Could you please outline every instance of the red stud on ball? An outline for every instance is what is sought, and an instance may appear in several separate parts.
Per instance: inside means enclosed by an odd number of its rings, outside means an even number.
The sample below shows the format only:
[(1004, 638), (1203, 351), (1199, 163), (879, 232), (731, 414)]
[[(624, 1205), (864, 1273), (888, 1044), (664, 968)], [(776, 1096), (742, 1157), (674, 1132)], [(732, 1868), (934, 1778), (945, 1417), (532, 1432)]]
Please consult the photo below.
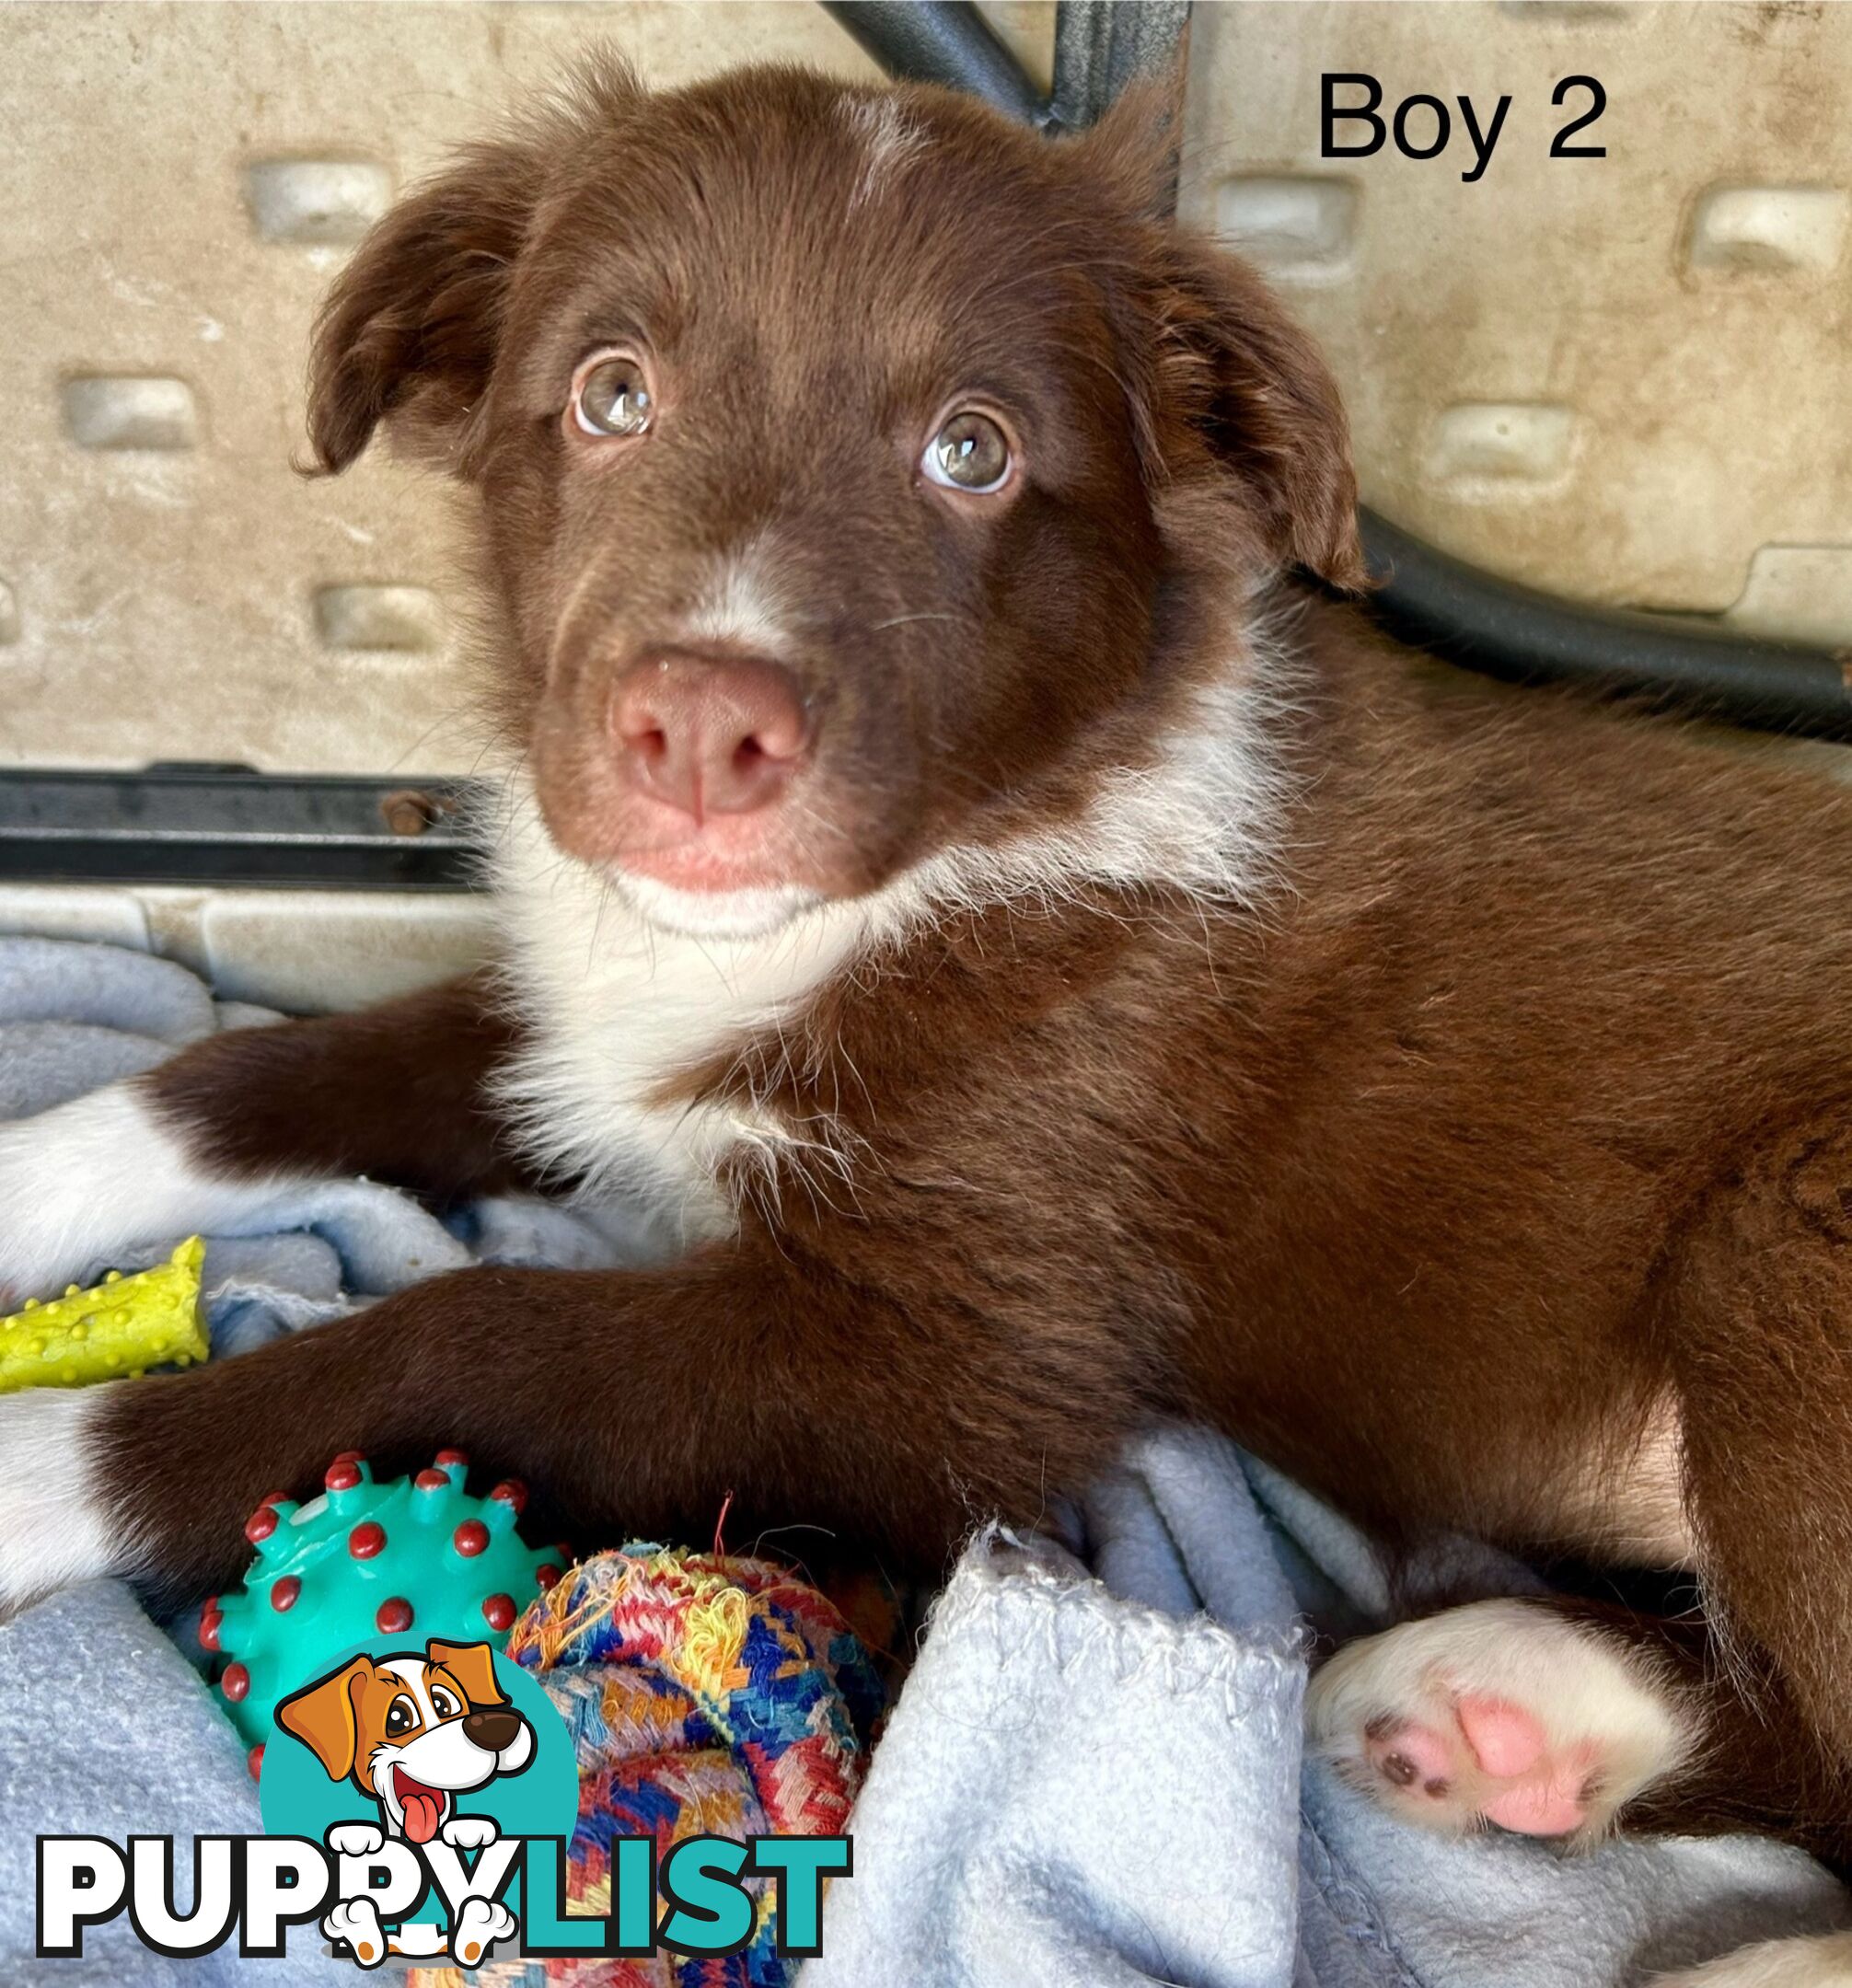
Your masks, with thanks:
[(335, 1460), (326, 1472), (323, 1480), (325, 1488), (331, 1492), (351, 1489), (362, 1482), (357, 1460), (342, 1457)]
[(253, 1781), (260, 1779), (266, 1746), (261, 1742), (253, 1746), (249, 1751), (247, 1757), (248, 1770)]
[(434, 1462), (437, 1466), (456, 1465), (467, 1467), (469, 1460), (466, 1452), (459, 1449), (452, 1448), (444, 1448), (435, 1454)]
[(240, 1702), (247, 1696), (250, 1684), (249, 1673), (242, 1663), (235, 1662), (228, 1665), (220, 1681), (220, 1686), (226, 1699), (234, 1703)]
[(537, 1570), (536, 1578), (538, 1585), (543, 1592), (551, 1590), (558, 1583), (561, 1577), (561, 1570), (549, 1565), (542, 1565)]
[(486, 1598), (481, 1605), (481, 1612), (490, 1628), (499, 1633), (504, 1633), (511, 1628), (515, 1619), (516, 1610), (513, 1598), (505, 1593), (494, 1593)]
[(450, 1481), (446, 1473), (434, 1467), (418, 1473), (414, 1480), (415, 1485), (420, 1489), (433, 1490), (448, 1488)]
[(217, 1652), (220, 1647), (220, 1634), (223, 1619), (219, 1597), (212, 1596), (202, 1605), (198, 1625), (198, 1637), (203, 1647), (209, 1652)]
[(411, 1627), (413, 1618), (413, 1611), (409, 1601), (399, 1597), (392, 1597), (382, 1602), (376, 1615), (376, 1624), (380, 1633), (391, 1635), (401, 1634)]
[(453, 1534), (453, 1545), (458, 1554), (466, 1557), (474, 1557), (486, 1550), (490, 1543), (490, 1536), (486, 1527), (480, 1520), (469, 1520), (459, 1523)]
[(289, 1501), (289, 1493), (283, 1490), (273, 1490), (266, 1493), (260, 1503), (264, 1506), (276, 1506)]
[(519, 1479), (509, 1479), (496, 1485), (490, 1493), (490, 1498), (510, 1505), (517, 1516), (524, 1510), (527, 1498), (527, 1488)]
[(365, 1560), (376, 1556), (386, 1546), (386, 1534), (382, 1526), (376, 1521), (368, 1520), (355, 1526), (349, 1534), (348, 1543), (350, 1555), (356, 1559)]
[(244, 1529), (245, 1536), (249, 1543), (256, 1544), (270, 1537), (276, 1531), (279, 1521), (274, 1508), (266, 1504), (258, 1508), (248, 1520)]
[(280, 1612), (287, 1612), (295, 1605), (301, 1593), (302, 1582), (298, 1577), (290, 1576), (280, 1578), (272, 1585), (270, 1597), (272, 1609)]

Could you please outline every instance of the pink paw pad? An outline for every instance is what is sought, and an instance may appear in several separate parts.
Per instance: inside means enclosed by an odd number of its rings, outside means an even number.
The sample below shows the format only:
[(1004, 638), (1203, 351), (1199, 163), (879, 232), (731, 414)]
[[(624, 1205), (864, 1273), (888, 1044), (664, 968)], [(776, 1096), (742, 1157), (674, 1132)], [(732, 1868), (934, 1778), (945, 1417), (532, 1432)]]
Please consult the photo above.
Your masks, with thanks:
[(1482, 1772), (1499, 1779), (1527, 1774), (1540, 1763), (1547, 1746), (1541, 1722), (1520, 1705), (1499, 1699), (1463, 1696), (1457, 1702), (1454, 1712), (1466, 1742)]
[(1372, 1722), (1367, 1735), (1367, 1756), (1377, 1774), (1396, 1787), (1413, 1787), (1418, 1784), (1424, 1792), (1438, 1798), (1450, 1791), (1457, 1771), (1457, 1748), (1443, 1736), (1428, 1727), (1411, 1722), (1381, 1720)]
[(1597, 1763), (1593, 1748), (1582, 1745), (1553, 1756), (1542, 1723), (1524, 1707), (1505, 1700), (1468, 1695), (1453, 1702), (1455, 1729), (1450, 1733), (1415, 1721), (1373, 1720), (1366, 1734), (1366, 1752), (1373, 1771), (1393, 1786), (1439, 1801), (1451, 1796), (1464, 1797), (1486, 1820), (1514, 1832), (1541, 1836), (1567, 1835), (1586, 1821)]
[(1499, 1794), (1482, 1805), (1481, 1813), (1497, 1826), (1519, 1833), (1540, 1836), (1568, 1834), (1582, 1824), (1587, 1811), (1581, 1790), (1582, 1775), (1567, 1780), (1556, 1775), (1540, 1784), (1520, 1784)]

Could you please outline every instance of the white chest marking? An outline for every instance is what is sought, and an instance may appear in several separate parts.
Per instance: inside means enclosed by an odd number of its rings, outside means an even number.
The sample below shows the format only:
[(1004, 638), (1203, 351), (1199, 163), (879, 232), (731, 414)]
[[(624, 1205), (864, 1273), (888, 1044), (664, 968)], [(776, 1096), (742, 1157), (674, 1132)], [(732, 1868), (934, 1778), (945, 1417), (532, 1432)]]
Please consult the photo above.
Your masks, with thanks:
[(766, 1131), (754, 1115), (728, 1104), (659, 1103), (662, 1088), (763, 1030), (776, 1029), (851, 958), (869, 935), (871, 910), (857, 905), (816, 907), (756, 937), (689, 936), (666, 930), (642, 916), (624, 887), (561, 855), (547, 837), (530, 794), (511, 789), (497, 861), (498, 909), (528, 1042), (496, 1088), (527, 1151), (545, 1167), (582, 1180), (587, 1198), (626, 1200), (643, 1208), (665, 1253), (728, 1231), (734, 1216), (714, 1178), (730, 1149)]

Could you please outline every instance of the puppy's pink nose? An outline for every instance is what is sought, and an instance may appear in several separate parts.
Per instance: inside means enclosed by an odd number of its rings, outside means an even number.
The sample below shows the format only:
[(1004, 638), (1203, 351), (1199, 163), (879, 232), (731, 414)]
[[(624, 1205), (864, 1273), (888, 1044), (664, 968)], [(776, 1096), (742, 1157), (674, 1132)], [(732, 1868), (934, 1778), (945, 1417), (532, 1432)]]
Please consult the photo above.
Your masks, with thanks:
[(743, 814), (765, 807), (779, 798), (807, 748), (805, 713), (796, 684), (787, 672), (769, 660), (709, 658), (677, 652), (655, 654), (624, 671), (614, 688), (611, 721), (622, 778), (700, 822), (712, 814)]

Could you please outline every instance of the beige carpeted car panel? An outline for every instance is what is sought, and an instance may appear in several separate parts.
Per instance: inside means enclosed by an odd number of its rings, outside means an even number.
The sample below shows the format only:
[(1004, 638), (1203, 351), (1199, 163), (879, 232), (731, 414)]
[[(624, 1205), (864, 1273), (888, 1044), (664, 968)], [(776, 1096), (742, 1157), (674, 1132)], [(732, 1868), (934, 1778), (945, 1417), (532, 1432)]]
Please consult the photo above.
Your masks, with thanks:
[[(1852, 7), (1811, 5), (1567, 4), (1362, 5), (1314, 0), (1197, 8), (1183, 211), (1250, 248), (1325, 343), (1348, 392), (1366, 498), (1396, 521), (1480, 564), (1588, 600), (1728, 615), (1748, 626), (1852, 641), (1852, 366), (1846, 258), (1852, 205)], [(1321, 158), (1321, 75), (1372, 74), (1383, 87), (1383, 117), (1417, 91), (1446, 99), (1453, 127), (1447, 150), (1424, 162), (1385, 146), (1370, 158)], [(1606, 110), (1568, 143), (1605, 144), (1605, 159), (1551, 158), (1552, 137), (1592, 101), (1580, 87), (1553, 106), (1556, 86), (1577, 74), (1601, 82)], [(1477, 181), (1457, 98), (1465, 94), (1484, 132), (1501, 95), (1512, 99), (1490, 162)], [(1415, 149), (1433, 144), (1438, 121), (1422, 106), (1404, 124)], [(1370, 135), (1354, 122), (1336, 132), (1345, 144)]]

